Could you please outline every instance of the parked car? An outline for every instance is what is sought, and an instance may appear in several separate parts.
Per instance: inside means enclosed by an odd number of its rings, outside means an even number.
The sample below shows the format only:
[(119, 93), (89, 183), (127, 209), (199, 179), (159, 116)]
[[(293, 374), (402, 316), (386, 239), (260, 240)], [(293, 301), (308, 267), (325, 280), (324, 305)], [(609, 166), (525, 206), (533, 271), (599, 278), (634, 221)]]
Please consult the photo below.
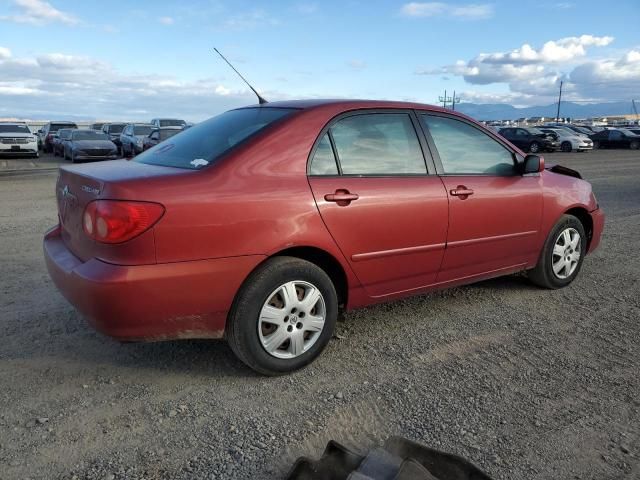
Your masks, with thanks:
[(77, 129), (77, 126), (74, 122), (57, 121), (53, 122), (46, 123), (39, 131), (42, 139), (42, 148), (45, 153), (52, 153), (53, 149), (53, 134), (64, 128)]
[(590, 137), (594, 144), (594, 148), (628, 148), (634, 150), (640, 149), (640, 136), (626, 129), (616, 129), (612, 128), (595, 133)]
[(39, 155), (37, 136), (32, 133), (26, 124), (22, 123), (6, 122), (0, 123), (0, 156), (27, 156), (38, 157)]
[(102, 126), (102, 131), (108, 135), (110, 139), (117, 147), (120, 155), (122, 153), (120, 137), (123, 130), (127, 125), (124, 123), (107, 123)]
[(141, 124), (137, 123), (135, 124), (130, 124), (125, 127), (120, 136), (121, 147), (122, 155), (126, 157), (131, 156), (135, 156), (143, 151), (143, 146), (144, 138), (151, 134), (154, 129), (154, 126), (150, 124)]
[(574, 150), (580, 152), (594, 149), (593, 148), (593, 141), (588, 137), (577, 133), (572, 130), (555, 127), (541, 127), (540, 131), (550, 134), (555, 135), (555, 140), (560, 144), (560, 149), (564, 152), (570, 152)]
[(113, 143), (105, 133), (92, 130), (72, 130), (68, 139), (64, 141), (64, 158), (69, 159), (74, 163), (83, 160), (106, 160), (119, 158), (117, 146)]
[(168, 127), (172, 127), (181, 129), (185, 127), (188, 123), (184, 120), (179, 119), (161, 118), (156, 118), (151, 121), (151, 125), (152, 125), (156, 128)]
[(93, 130), (102, 131), (102, 129), (105, 124), (104, 122), (98, 122), (96, 123), (92, 123), (89, 128), (89, 129)]
[(198, 124), (134, 159), (61, 168), (56, 187), (60, 223), (45, 234), (44, 249), (48, 270), (57, 287), (99, 330), (121, 340), (153, 340), (177, 338), (226, 338), (238, 357), (256, 371), (276, 376), (303, 367), (317, 357), (331, 339), (339, 311), (527, 270), (531, 282), (547, 288), (564, 288), (576, 278), (586, 255), (598, 248), (605, 219), (588, 183), (574, 170), (558, 166), (545, 169), (543, 157), (525, 154), (504, 139), (462, 114), (417, 103), (345, 100), (276, 102), (232, 110)]
[(499, 129), (499, 134), (524, 151), (534, 153), (547, 151), (551, 152), (559, 149), (559, 143), (550, 135), (536, 128), (530, 127), (511, 127)]
[(143, 141), (143, 151), (147, 150), (152, 147), (173, 136), (182, 130), (171, 127), (162, 127), (164, 128), (154, 129)]
[(64, 157), (64, 143), (70, 139), (73, 129), (61, 129), (53, 135), (52, 146), (53, 155), (55, 156), (59, 155)]

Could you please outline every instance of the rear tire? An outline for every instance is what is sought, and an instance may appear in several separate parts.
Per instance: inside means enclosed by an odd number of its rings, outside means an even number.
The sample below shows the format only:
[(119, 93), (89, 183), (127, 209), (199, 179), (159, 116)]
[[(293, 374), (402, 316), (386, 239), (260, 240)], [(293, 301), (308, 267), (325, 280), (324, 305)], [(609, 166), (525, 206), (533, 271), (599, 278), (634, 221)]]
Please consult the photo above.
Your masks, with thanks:
[(285, 374), (303, 368), (320, 355), (332, 337), (338, 313), (338, 302), (335, 288), (329, 276), (315, 264), (297, 258), (284, 256), (269, 259), (248, 277), (238, 294), (229, 314), (226, 330), (226, 338), (232, 350), (241, 361), (259, 373), (272, 376)]
[(593, 149), (600, 149), (601, 147), (600, 142), (598, 141), (594, 141), (593, 144)]
[(566, 141), (561, 144), (561, 149), (563, 152), (570, 153), (572, 150), (572, 145), (570, 142)]
[(556, 289), (564, 287), (571, 283), (577, 276), (581, 268), (586, 253), (587, 239), (583, 225), (577, 218), (571, 215), (563, 215), (550, 232), (545, 242), (536, 267), (528, 272), (529, 279), (538, 286), (551, 289)]

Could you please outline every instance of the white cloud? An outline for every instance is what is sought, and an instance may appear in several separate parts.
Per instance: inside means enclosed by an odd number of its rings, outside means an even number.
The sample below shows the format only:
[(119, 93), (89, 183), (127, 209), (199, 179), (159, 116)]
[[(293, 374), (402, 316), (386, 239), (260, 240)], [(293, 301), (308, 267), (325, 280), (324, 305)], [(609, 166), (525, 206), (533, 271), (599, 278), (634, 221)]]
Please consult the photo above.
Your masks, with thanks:
[(480, 53), (469, 61), (459, 60), (452, 64), (434, 68), (424, 68), (416, 70), (416, 74), (433, 75), (453, 75), (462, 77), (467, 83), (474, 85), (508, 84), (509, 94), (520, 98), (520, 102), (535, 99), (540, 102), (556, 96), (560, 80), (564, 81), (566, 98), (577, 100), (583, 99), (618, 100), (638, 94), (637, 86), (640, 82), (640, 49), (627, 51), (621, 58), (588, 60), (589, 49), (608, 46), (615, 40), (612, 36), (583, 35), (575, 37), (567, 37), (546, 42), (539, 49), (527, 44), (508, 52)]
[(352, 68), (354, 70), (362, 70), (366, 68), (367, 66), (366, 62), (362, 60), (358, 59), (353, 59), (347, 62), (348, 66)]
[(442, 2), (412, 2), (403, 5), (400, 10), (401, 15), (411, 17), (425, 17), (448, 16), (470, 19), (485, 19), (493, 16), (493, 6), (489, 4), (478, 4), (452, 5)]
[(278, 25), (279, 21), (271, 16), (265, 11), (261, 9), (255, 9), (250, 11), (238, 14), (229, 18), (224, 21), (223, 26), (224, 28), (232, 30), (248, 30), (263, 26), (271, 26)]
[(74, 25), (79, 23), (78, 18), (68, 13), (58, 10), (48, 2), (41, 0), (13, 0), (13, 3), (19, 12), (13, 15), (0, 16), (0, 20), (37, 25), (43, 25), (58, 22), (70, 25)]
[(11, 50), (5, 47), (0, 47), (0, 60), (9, 58), (12, 56), (11, 51)]
[[(195, 121), (204, 119), (231, 108), (256, 102), (255, 96), (234, 77), (232, 81), (237, 89), (224, 85), (222, 79), (206, 78), (186, 82), (173, 76), (147, 75), (133, 75), (121, 73), (107, 63), (93, 58), (59, 53), (49, 53), (27, 58), (8, 57), (5, 52), (0, 58), (0, 111), (3, 116), (9, 115), (25, 118), (72, 116), (79, 118), (97, 118), (129, 120), (148, 120), (151, 116), (174, 115)], [(273, 92), (264, 92), (267, 97)], [(43, 96), (47, 98), (46, 102), (41, 101)]]
[(169, 26), (174, 24), (175, 22), (174, 18), (173, 18), (169, 16), (158, 17), (158, 22), (164, 25), (165, 25)]

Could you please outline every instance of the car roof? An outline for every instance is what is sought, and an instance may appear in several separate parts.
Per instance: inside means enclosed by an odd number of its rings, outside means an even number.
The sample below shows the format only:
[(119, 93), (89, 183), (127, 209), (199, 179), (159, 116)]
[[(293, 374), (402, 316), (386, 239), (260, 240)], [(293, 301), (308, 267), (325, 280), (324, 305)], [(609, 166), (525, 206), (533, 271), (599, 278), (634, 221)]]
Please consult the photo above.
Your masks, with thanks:
[(330, 105), (336, 107), (342, 107), (342, 110), (387, 108), (429, 110), (429, 111), (445, 113), (453, 113), (465, 118), (471, 118), (461, 113), (433, 105), (414, 102), (386, 100), (354, 99), (303, 99), (299, 100), (289, 100), (269, 102), (265, 104), (252, 104), (237, 109), (250, 108), (288, 108), (308, 110)]

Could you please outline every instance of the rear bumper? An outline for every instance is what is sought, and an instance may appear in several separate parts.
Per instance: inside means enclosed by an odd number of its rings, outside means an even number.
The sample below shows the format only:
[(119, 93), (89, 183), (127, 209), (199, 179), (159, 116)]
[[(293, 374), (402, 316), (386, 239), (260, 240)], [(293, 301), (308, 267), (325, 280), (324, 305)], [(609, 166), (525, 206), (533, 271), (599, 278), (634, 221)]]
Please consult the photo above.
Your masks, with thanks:
[(590, 253), (597, 249), (600, 243), (602, 234), (604, 228), (605, 218), (604, 212), (599, 208), (591, 212), (590, 212), (593, 222), (593, 230), (591, 239), (589, 244), (588, 253)]
[(265, 257), (258, 255), (163, 264), (125, 266), (109, 264), (94, 258), (84, 262), (73, 255), (63, 242), (57, 227), (46, 233), (44, 241), (44, 255), (48, 271), (55, 284), (68, 301), (87, 317), (96, 329), (119, 340), (135, 341), (142, 340), (146, 341), (183, 338), (219, 338), (223, 336), (227, 315), (237, 291), (246, 277)]

